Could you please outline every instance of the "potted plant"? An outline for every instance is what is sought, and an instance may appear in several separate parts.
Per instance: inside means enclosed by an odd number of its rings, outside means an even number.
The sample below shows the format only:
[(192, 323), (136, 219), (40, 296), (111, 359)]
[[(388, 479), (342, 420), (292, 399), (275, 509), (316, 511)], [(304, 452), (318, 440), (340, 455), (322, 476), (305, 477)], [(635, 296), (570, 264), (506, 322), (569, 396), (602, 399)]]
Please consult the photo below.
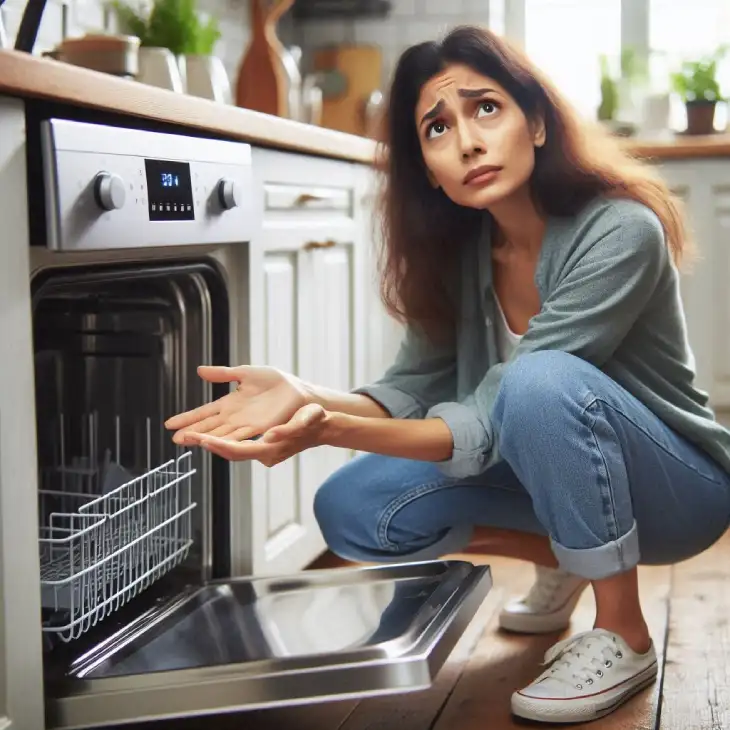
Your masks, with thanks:
[(599, 57), (601, 102), (597, 110), (598, 120), (607, 125), (613, 133), (621, 135), (632, 135), (637, 125), (639, 113), (637, 97), (641, 98), (646, 84), (647, 75), (645, 65), (632, 48), (623, 48), (617, 71), (613, 71), (608, 57), (602, 53)]
[(599, 55), (600, 71), (600, 91), (601, 97), (600, 104), (597, 110), (597, 117), (600, 122), (614, 122), (619, 103), (618, 98), (618, 89), (616, 81), (612, 76), (610, 71), (608, 57), (604, 54)]
[(673, 88), (680, 96), (685, 104), (687, 116), (687, 126), (686, 133), (692, 135), (710, 134), (714, 132), (715, 110), (718, 102), (724, 101), (716, 77), (718, 63), (725, 54), (725, 48), (721, 47), (713, 55), (694, 61), (686, 61), (682, 63), (680, 70), (672, 74), (671, 79)]
[[(149, 15), (131, 6), (123, 0), (113, 0), (112, 6), (116, 13), (121, 31), (140, 37), (140, 80), (181, 92), (184, 88), (190, 93), (224, 101), (230, 101), (230, 88), (221, 61), (213, 56), (214, 47), (221, 35), (217, 19), (211, 16), (203, 20), (197, 6), (197, 0), (154, 0)], [(171, 61), (177, 68), (171, 68)]]

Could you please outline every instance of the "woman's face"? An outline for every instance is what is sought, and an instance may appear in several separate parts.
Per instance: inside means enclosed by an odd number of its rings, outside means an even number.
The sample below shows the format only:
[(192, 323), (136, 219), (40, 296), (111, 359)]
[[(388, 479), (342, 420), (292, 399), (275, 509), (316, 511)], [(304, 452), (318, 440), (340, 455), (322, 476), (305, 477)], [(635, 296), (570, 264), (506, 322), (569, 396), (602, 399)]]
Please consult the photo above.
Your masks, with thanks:
[(433, 185), (442, 188), (445, 194), (456, 204), (479, 209), (489, 208), (523, 189), (530, 178), (534, 167), (534, 148), (545, 143), (545, 134), (543, 124), (531, 124), (513, 98), (496, 82), (463, 65), (451, 65), (423, 85), (416, 109), (416, 125), (424, 161)]

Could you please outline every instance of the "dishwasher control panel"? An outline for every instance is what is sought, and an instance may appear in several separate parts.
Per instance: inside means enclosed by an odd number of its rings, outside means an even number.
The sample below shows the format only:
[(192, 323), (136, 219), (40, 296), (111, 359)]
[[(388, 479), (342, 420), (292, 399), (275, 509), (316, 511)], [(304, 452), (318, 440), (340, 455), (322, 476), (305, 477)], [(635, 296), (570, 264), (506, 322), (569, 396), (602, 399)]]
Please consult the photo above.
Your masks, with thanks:
[(58, 119), (43, 121), (41, 135), (48, 248), (58, 251), (72, 251), (250, 242), (261, 225), (263, 207), (262, 193), (254, 186), (251, 146), (245, 143), (122, 128)]

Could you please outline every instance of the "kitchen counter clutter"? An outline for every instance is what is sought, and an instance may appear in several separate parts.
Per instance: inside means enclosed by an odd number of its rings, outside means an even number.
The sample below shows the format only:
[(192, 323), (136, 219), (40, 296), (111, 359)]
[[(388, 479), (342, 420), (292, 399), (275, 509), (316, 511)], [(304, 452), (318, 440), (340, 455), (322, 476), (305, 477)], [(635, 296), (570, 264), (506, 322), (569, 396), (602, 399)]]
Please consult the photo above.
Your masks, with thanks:
[[(44, 99), (198, 129), (253, 143), (362, 163), (371, 163), (375, 150), (375, 143), (371, 140), (256, 112), (177, 93), (12, 50), (0, 50), (0, 93), (12, 96)], [(730, 156), (730, 133), (698, 137), (678, 137), (660, 141), (627, 140), (623, 143), (639, 156), (659, 159), (686, 159)]]

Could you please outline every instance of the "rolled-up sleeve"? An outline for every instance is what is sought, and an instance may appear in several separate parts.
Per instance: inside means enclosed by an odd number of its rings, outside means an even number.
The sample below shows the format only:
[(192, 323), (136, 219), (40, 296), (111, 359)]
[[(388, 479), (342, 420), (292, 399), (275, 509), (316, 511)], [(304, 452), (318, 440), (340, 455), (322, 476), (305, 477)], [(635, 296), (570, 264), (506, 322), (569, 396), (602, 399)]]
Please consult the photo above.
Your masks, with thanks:
[(456, 478), (464, 478), (480, 473), (484, 470), (485, 462), (491, 451), (491, 431), (488, 420), (483, 420), (472, 396), (463, 402), (442, 402), (429, 409), (425, 418), (439, 418), (444, 421), (451, 431), (453, 440), (453, 453), (450, 459), (436, 463), (443, 473)]
[(358, 388), (352, 392), (366, 395), (376, 401), (394, 418), (424, 418), (429, 408), (443, 401), (452, 400), (456, 397), (456, 360), (453, 342), (438, 345), (430, 341), (424, 334), (412, 327), (408, 327), (394, 363), (378, 381)]

